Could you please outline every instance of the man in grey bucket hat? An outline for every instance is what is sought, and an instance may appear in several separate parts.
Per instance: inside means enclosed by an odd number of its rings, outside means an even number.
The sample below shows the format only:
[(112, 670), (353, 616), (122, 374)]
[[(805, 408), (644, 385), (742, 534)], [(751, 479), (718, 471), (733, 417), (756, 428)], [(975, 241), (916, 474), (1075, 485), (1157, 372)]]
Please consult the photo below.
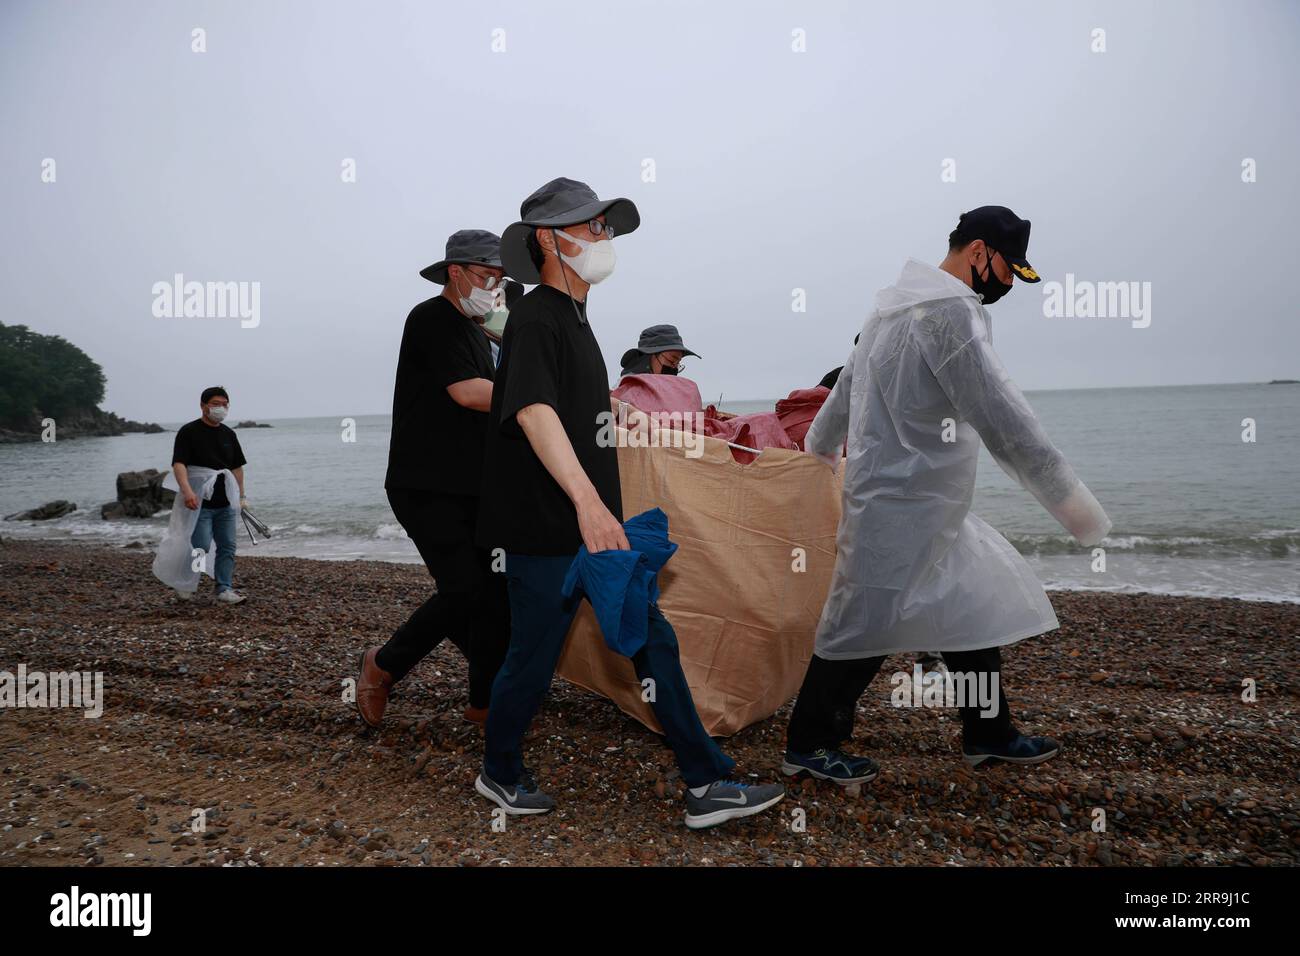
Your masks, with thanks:
[[(511, 609), (510, 649), (494, 684), (486, 727), (483, 769), (475, 784), (476, 791), (512, 815), (545, 813), (556, 806), (523, 763), (523, 739), (548, 690), (578, 604), (562, 595), (567, 572), (583, 546), (591, 553), (631, 550), (623, 527), (617, 448), (597, 437), (611, 409), (607, 369), (587, 316), (588, 293), (614, 270), (613, 237), (628, 234), (640, 224), (636, 206), (627, 199), (602, 200), (584, 183), (557, 178), (528, 197), (521, 206), (521, 220), (504, 231), (501, 260), (510, 277), (537, 285), (513, 307), (504, 335), (489, 421), (477, 542), (481, 548), (502, 551)], [(699, 718), (680, 662), (676, 634), (656, 605), (647, 606), (647, 642), (631, 659), (688, 786), (686, 826), (699, 829), (765, 810), (783, 798), (782, 785), (749, 786), (727, 779), (735, 765), (708, 735)]]
[[(495, 234), (485, 230), (467, 229), (454, 232), (446, 242), (444, 258), (420, 271), (420, 275), (431, 282), (446, 286), (449, 278), (453, 278), (453, 288), (457, 295), (468, 295), (471, 287), (487, 287), (490, 291), (500, 282), (502, 266), (500, 255), (500, 238)], [(449, 268), (453, 265), (477, 265), (485, 267), (477, 273), (467, 269), (458, 269), (456, 275), (449, 275)], [(475, 277), (485, 281), (474, 282)]]
[(637, 347), (624, 353), (621, 360), (623, 376), (634, 374), (664, 374), (675, 375), (680, 372), (682, 359), (687, 355), (701, 357), (696, 353), (686, 348), (676, 327), (667, 323), (650, 327), (641, 332)]
[(482, 454), (495, 372), (489, 341), (481, 325), (493, 307), (503, 278), (497, 235), (483, 230), (460, 230), (447, 239), (445, 258), (421, 270), (422, 277), (445, 286), (440, 294), (417, 305), (408, 316), (402, 337), (395, 383), (386, 490), (393, 513), (418, 550), (438, 588), (381, 646), (362, 652), (355, 701), (360, 718), (372, 728), (381, 725), (391, 688), (447, 637), (466, 655), (469, 679), (467, 721), (484, 722), (494, 680), (509, 639), (508, 601), (502, 576), (491, 572), (491, 556), (475, 548), (474, 542), (482, 480)]
[(587, 184), (562, 177), (551, 181), (534, 192), (521, 205), (521, 220), (506, 228), (501, 240), (502, 263), (509, 276), (527, 285), (542, 283), (540, 271), (542, 262), (537, 244), (537, 233), (551, 227), (567, 227), (599, 221), (603, 224), (600, 232), (580, 233), (580, 238), (609, 238), (630, 234), (640, 225), (640, 217), (635, 205), (627, 199), (600, 200)]

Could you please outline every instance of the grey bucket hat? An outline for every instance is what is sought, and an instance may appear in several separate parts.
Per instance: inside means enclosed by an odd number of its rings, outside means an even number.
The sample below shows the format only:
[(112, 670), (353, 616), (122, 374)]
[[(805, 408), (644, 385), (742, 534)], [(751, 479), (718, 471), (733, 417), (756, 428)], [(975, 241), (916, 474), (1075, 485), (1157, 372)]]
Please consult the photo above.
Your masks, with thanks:
[(420, 275), (432, 282), (445, 285), (448, 278), (447, 267), (452, 264), (481, 265), (502, 269), (500, 254), (500, 236), (485, 230), (467, 229), (455, 232), (447, 240), (444, 259), (421, 270)]
[(504, 269), (510, 277), (529, 285), (540, 283), (541, 278), (527, 250), (526, 238), (534, 227), (564, 227), (584, 222), (603, 214), (617, 237), (633, 232), (639, 226), (640, 218), (635, 204), (625, 197), (602, 201), (589, 186), (581, 182), (562, 177), (553, 180), (537, 190), (521, 203), (520, 220), (506, 229), (501, 239), (501, 257)]
[(662, 324), (647, 328), (641, 332), (637, 347), (624, 353), (621, 360), (621, 367), (626, 368), (641, 354), (654, 354), (676, 350), (700, 358), (698, 354), (686, 348), (676, 326)]

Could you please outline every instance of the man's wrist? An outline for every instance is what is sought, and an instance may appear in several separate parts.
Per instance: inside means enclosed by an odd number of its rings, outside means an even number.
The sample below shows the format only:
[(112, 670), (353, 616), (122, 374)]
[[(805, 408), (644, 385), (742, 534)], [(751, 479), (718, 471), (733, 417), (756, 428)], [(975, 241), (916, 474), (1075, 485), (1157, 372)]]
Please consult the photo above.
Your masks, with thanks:
[(578, 493), (573, 499), (575, 509), (579, 510), (591, 507), (603, 503), (594, 487), (590, 485)]

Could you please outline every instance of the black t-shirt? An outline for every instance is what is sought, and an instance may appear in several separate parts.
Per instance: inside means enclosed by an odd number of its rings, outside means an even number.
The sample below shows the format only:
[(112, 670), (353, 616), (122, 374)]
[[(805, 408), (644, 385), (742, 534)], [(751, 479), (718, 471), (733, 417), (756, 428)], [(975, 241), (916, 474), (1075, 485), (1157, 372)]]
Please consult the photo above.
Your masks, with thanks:
[[(175, 438), (172, 462), (215, 469), (234, 469), (244, 466), (246, 460), (235, 432), (223, 423), (214, 427), (206, 423), (200, 418), (183, 425), (178, 431)], [(230, 503), (226, 494), (224, 481), (217, 481), (212, 497), (202, 502), (202, 507), (215, 508), (229, 507)]]
[(489, 415), (457, 404), (446, 391), (449, 385), (475, 378), (494, 380), (495, 372), (488, 338), (479, 325), (462, 314), (448, 299), (439, 296), (416, 305), (407, 318), (400, 349), (395, 386), (386, 488), (436, 491), (449, 494), (479, 495), (482, 475), (483, 444)]
[(843, 369), (843, 365), (832, 370), (825, 375), (819, 383), (820, 386), (825, 387), (829, 389), (833, 389)]
[(511, 310), (503, 340), (493, 397), (484, 466), (484, 492), (480, 504), (477, 539), (480, 547), (534, 555), (575, 554), (582, 543), (575, 507), (536, 455), (514, 416), (521, 408), (538, 403), (552, 405), (587, 476), (614, 518), (623, 521), (616, 447), (599, 447), (596, 436), (610, 411), (610, 394), (604, 358), (585, 315), (585, 303), (576, 303), (584, 317), (580, 319), (566, 293), (539, 284)]

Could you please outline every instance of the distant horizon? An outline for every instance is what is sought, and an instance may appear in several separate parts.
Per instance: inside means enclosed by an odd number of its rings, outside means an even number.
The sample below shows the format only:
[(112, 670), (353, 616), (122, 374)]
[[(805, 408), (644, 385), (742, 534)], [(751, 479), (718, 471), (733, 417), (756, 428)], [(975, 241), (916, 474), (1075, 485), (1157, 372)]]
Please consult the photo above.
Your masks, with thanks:
[[(1280, 381), (1284, 384), (1300, 384), (1300, 377), (1293, 381), (1281, 380), (1259, 381), (1215, 382), (1129, 386), (1107, 386), (1027, 389), (1023, 390), (1026, 395), (1063, 392), (1088, 391), (1106, 391), (1248, 386), (1265, 386)], [(233, 417), (241, 421), (268, 422), (274, 419), (295, 420), (333, 419), (345, 417), (373, 417), (391, 415), (391, 410), (377, 412), (346, 412), (327, 415), (267, 415), (260, 417), (242, 415)], [(731, 402), (738, 403), (773, 402), (782, 400), (778, 397), (729, 399), (724, 396), (723, 403)], [(164, 427), (183, 424), (194, 419), (188, 418), (183, 420), (169, 419), (149, 422)], [(705, 399), (705, 405), (718, 404), (713, 400)]]

